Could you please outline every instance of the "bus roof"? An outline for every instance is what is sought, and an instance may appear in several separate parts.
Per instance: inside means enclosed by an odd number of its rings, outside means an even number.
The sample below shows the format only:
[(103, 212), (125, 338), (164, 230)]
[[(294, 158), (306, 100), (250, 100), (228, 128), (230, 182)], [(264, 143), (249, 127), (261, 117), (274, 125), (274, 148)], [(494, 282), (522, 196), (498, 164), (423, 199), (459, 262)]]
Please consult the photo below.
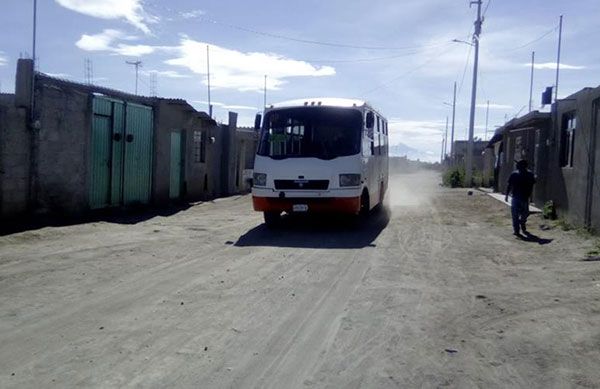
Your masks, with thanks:
[(364, 100), (341, 98), (322, 97), (318, 98), (311, 98), (299, 99), (291, 100), (269, 105), (266, 107), (269, 109), (286, 108), (290, 107), (311, 106), (319, 106), (340, 107), (344, 108), (353, 107), (362, 107), (369, 104)]

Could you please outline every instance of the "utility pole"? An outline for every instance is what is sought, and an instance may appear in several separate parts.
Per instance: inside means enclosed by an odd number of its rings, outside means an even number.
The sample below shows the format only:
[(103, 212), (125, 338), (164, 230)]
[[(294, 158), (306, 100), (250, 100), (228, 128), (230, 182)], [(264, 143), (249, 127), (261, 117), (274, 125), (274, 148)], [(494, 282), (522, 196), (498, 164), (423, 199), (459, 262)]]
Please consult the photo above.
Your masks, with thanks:
[(440, 163), (443, 164), (444, 158), (444, 139), (442, 136), (441, 150)]
[(555, 102), (557, 101), (558, 97), (559, 72), (560, 66), (561, 47), (562, 35), (562, 29), (563, 15), (560, 15), (559, 24), (558, 48), (557, 53), (556, 77), (555, 86)]
[(210, 62), (209, 57), (210, 55), (209, 46), (208, 44), (206, 48), (207, 50), (207, 82), (208, 92), (207, 90), (208, 96), (208, 103), (209, 117), (213, 118), (212, 117), (212, 111), (211, 96), (210, 75)]
[(136, 60), (138, 61), (126, 61), (127, 64), (132, 65), (135, 67), (135, 95), (139, 94), (138, 93), (138, 85), (139, 67), (143, 66), (142, 65), (142, 61), (140, 60)]
[(32, 52), (32, 71), (31, 78), (30, 101), (29, 123), (30, 135), (29, 182), (28, 181), (29, 189), (28, 197), (31, 209), (37, 207), (38, 199), (38, 177), (39, 143), (39, 123), (37, 123), (35, 115), (35, 89), (37, 57), (36, 51), (37, 29), (37, 0), (33, 0), (33, 7)]
[(488, 132), (489, 114), (489, 100), (487, 100), (486, 115), (485, 133), (485, 137), (484, 140), (487, 140), (488, 136)]
[(444, 161), (446, 156), (447, 155), (448, 143), (448, 126), (449, 122), (448, 117), (447, 115), (446, 118), (445, 133), (444, 140), (445, 144), (443, 152)]
[(264, 101), (263, 105), (264, 109), (266, 108), (267, 94), (267, 75), (264, 75)]
[(469, 124), (469, 129), (466, 162), (465, 183), (468, 188), (472, 186), (473, 155), (474, 147), (474, 127), (475, 117), (476, 101), (478, 68), (479, 46), (479, 39), (481, 32), (482, 21), (481, 12), (482, 0), (470, 1), (470, 5), (477, 4), (477, 18), (475, 22), (475, 31), (472, 38), (472, 42), (475, 48), (474, 60), (473, 77), (471, 99), (471, 104)]
[(531, 70), (530, 79), (529, 108), (529, 112), (533, 111), (532, 110), (533, 94), (533, 89), (534, 71), (535, 55), (535, 51), (532, 51), (531, 56)]
[(30, 109), (30, 118), (33, 125), (35, 102), (35, 83), (36, 61), (37, 63), (36, 54), (36, 50), (37, 28), (37, 0), (34, 0), (33, 5), (33, 26), (32, 47), (32, 51), (33, 67), (31, 84)]
[(455, 80), (454, 84), (453, 93), (452, 115), (451, 133), (450, 154), (451, 161), (454, 163), (454, 144), (455, 122), (456, 101), (457, 85), (456, 81)]

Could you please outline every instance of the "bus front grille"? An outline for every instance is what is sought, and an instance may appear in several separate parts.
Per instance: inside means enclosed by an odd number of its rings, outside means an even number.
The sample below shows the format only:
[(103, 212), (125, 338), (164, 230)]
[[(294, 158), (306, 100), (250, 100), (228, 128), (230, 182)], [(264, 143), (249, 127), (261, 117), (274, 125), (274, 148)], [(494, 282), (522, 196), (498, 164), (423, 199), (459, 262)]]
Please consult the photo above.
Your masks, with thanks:
[(329, 180), (274, 180), (275, 189), (280, 190), (327, 190), (329, 185)]

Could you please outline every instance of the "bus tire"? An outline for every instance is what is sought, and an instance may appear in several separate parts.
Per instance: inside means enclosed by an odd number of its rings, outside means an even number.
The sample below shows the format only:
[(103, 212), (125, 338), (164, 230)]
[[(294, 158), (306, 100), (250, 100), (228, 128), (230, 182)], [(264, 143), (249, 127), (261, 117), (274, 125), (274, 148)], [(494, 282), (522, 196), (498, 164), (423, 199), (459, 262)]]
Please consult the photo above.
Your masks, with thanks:
[(269, 228), (273, 228), (278, 226), (280, 224), (281, 220), (281, 213), (279, 212), (265, 212), (263, 213), (265, 225)]
[(359, 216), (363, 218), (367, 217), (370, 211), (370, 201), (368, 192), (366, 188), (365, 188), (361, 196)]

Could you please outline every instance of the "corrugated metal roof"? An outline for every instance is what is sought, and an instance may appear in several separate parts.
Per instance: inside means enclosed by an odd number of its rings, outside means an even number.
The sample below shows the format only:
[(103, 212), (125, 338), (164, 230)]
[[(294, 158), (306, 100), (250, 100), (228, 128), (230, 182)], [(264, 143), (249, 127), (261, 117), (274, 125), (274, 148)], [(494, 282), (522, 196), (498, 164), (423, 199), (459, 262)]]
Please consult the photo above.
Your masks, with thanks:
[(493, 136), (489, 141), (486, 147), (487, 148), (493, 147), (494, 144), (501, 140), (503, 136), (506, 132), (517, 128), (526, 127), (530, 127), (534, 125), (534, 123), (551, 119), (551, 112), (546, 112), (532, 111), (518, 118), (514, 118), (509, 121), (502, 126), (496, 129)]

